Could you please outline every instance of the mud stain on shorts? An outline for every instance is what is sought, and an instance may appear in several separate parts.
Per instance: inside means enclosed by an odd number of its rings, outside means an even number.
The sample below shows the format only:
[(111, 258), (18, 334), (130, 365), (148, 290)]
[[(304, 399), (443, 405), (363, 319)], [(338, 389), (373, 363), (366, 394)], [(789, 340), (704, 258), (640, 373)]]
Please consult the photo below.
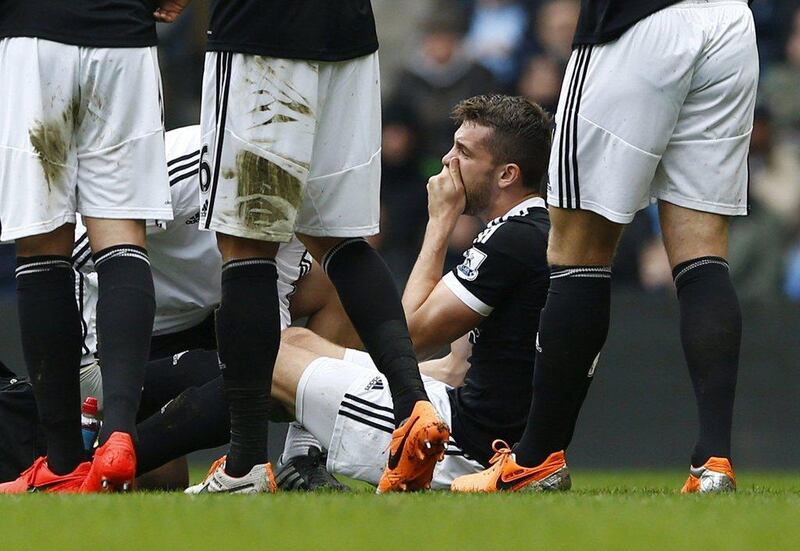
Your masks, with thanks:
[(302, 115), (311, 115), (312, 112), (309, 106), (295, 101), (284, 101), (278, 100), (281, 104), (295, 112)]
[(48, 191), (51, 191), (53, 186), (62, 183), (66, 173), (68, 153), (70, 145), (70, 140), (74, 126), (79, 114), (80, 104), (76, 101), (72, 101), (64, 110), (60, 116), (51, 120), (37, 121), (33, 128), (29, 129), (29, 140), (40, 161), (48, 187)]
[(239, 217), (247, 227), (258, 230), (266, 231), (275, 226), (283, 226), (294, 221), (296, 213), (302, 202), (302, 183), (298, 178), (274, 163), (249, 151), (241, 151), (236, 158), (236, 171), (238, 178), (237, 200)]

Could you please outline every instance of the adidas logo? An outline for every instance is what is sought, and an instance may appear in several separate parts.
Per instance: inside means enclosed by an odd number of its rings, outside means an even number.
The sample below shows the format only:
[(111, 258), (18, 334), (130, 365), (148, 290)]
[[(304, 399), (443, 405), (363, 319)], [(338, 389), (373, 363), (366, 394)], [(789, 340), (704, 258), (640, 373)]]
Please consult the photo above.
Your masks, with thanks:
[(384, 390), (384, 385), (383, 380), (381, 376), (376, 376), (370, 381), (364, 389), (365, 391), (374, 390)]
[(199, 212), (194, 215), (185, 221), (185, 225), (194, 225), (199, 223), (200, 219), (200, 212)]

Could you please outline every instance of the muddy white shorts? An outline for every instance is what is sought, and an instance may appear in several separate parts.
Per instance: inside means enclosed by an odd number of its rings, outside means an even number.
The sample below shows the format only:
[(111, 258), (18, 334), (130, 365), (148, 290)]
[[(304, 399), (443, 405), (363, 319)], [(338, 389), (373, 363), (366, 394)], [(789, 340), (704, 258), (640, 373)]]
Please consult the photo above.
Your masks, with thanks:
[(33, 38), (7, 38), (0, 41), (0, 222), (3, 241), (46, 233), (75, 220), (75, 213), (98, 218), (172, 220), (172, 213), (165, 157), (161, 86), (156, 48), (91, 48), (74, 46)]
[(379, 214), (381, 118), (378, 54), (341, 62), (315, 62), (281, 59), (226, 52), (209, 52), (206, 57), (201, 120), (203, 139), (203, 160), (210, 168), (210, 180), (201, 182), (202, 209), (201, 228), (235, 236), (274, 242), (287, 242), (295, 231), (315, 236), (356, 237), (372, 235), (379, 231)]
[[(296, 419), (315, 436), (328, 451), (327, 467), (329, 471), (377, 485), (386, 463), (394, 425), (393, 404), (387, 381), (368, 360), (355, 362), (324, 357), (314, 360), (303, 373), (296, 392)], [(464, 454), (456, 442), (451, 439), (444, 460), (436, 464), (432, 482), (432, 489), (449, 489), (454, 477), (481, 471), (484, 467)], [(431, 402), (439, 414), (450, 425), (451, 412), (447, 385), (429, 377), (423, 376), (424, 385)]]
[(553, 146), (549, 169), (548, 203), (559, 208), (591, 210), (616, 223), (627, 223), (654, 198), (692, 209), (724, 215), (747, 215), (747, 159), (759, 69), (753, 18), (746, 0), (685, 0), (659, 11), (637, 23), (614, 42), (577, 47), (568, 65), (557, 111)]

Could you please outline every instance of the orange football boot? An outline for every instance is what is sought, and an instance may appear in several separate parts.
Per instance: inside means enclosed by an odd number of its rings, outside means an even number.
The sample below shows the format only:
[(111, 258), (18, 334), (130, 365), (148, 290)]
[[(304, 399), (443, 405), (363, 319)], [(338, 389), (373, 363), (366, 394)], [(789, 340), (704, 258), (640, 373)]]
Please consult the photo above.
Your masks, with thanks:
[(524, 467), (517, 464), (513, 453), (506, 442), (499, 440), (495, 440), (492, 446), (495, 454), (490, 461), (491, 467), (479, 473), (460, 476), (451, 483), (451, 491), (458, 492), (541, 491), (556, 491), (569, 490), (571, 486), (571, 479), (565, 460), (564, 452), (560, 451), (550, 454), (546, 460), (538, 466), (531, 468)]
[(727, 458), (712, 457), (701, 467), (690, 467), (690, 475), (681, 490), (681, 494), (696, 493), (713, 493), (730, 492), (736, 490), (736, 485), (735, 476), (730, 462)]
[(89, 473), (81, 489), (85, 493), (127, 491), (132, 488), (136, 472), (136, 456), (132, 440), (129, 434), (121, 432), (113, 432), (105, 443), (96, 449)]
[(81, 486), (90, 471), (90, 462), (80, 463), (71, 473), (64, 475), (57, 475), (50, 470), (45, 457), (39, 457), (32, 465), (19, 476), (16, 480), (0, 484), (0, 494), (42, 493), (79, 493)]
[(446, 444), (449, 439), (450, 431), (448, 426), (440, 417), (430, 402), (421, 400), (416, 402), (411, 414), (393, 433), (387, 463), (378, 485), (377, 493), (397, 491), (412, 491), (429, 488), (436, 463), (444, 458)]

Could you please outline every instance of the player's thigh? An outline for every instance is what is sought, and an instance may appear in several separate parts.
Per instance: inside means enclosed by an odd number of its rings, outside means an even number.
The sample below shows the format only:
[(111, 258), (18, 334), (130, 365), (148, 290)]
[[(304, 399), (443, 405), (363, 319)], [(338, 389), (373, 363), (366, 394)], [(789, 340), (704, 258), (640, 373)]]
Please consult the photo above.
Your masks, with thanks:
[(692, 62), (699, 40), (671, 17), (663, 17), (659, 12), (641, 21), (616, 40), (607, 44), (579, 46), (573, 53), (566, 74), (555, 119), (554, 139), (549, 168), (548, 203), (559, 208), (590, 210), (616, 223), (629, 223), (637, 211), (648, 205), (652, 179), (662, 154), (671, 136), (683, 100), (688, 90), (692, 72)]
[(675, 13), (691, 12), (692, 17), (699, 19), (708, 30), (707, 40), (697, 60), (690, 90), (683, 104), (671, 139), (664, 153), (654, 180), (654, 196), (665, 201), (691, 209), (727, 216), (747, 214), (748, 167), (747, 162), (758, 79), (758, 57), (752, 13), (745, 2), (711, 3), (707, 8), (670, 9)]
[(317, 123), (318, 67), (315, 63), (225, 52), (209, 52), (206, 57), (201, 115), (202, 139), (202, 162), (209, 165), (210, 180), (201, 182), (201, 228), (215, 230), (219, 234), (271, 242), (287, 242), (291, 238), (307, 180)]
[(299, 233), (319, 237), (363, 237), (376, 234), (379, 230), (380, 204), (380, 155), (381, 133), (380, 73), (377, 53), (344, 62), (319, 64), (319, 103), (317, 132), (315, 136), (309, 177), (301, 210), (298, 216), (296, 228)]
[(78, 47), (32, 38), (7, 38), (0, 41), (0, 157), (0, 239), (9, 240), (45, 234), (75, 220), (76, 197), (77, 147), (74, 139), (79, 99), (79, 51)]
[(359, 366), (337, 359), (313, 355), (306, 351), (306, 358), (312, 358), (306, 365), (297, 381), (295, 399), (295, 416), (298, 422), (313, 434), (326, 449), (331, 449), (337, 441), (334, 435), (340, 410), (344, 408), (343, 401), (352, 389), (362, 383), (365, 385), (378, 374)]
[(78, 212), (87, 217), (120, 220), (129, 219), (140, 220), (149, 219), (172, 220), (172, 212), (165, 153), (161, 84), (156, 48), (81, 48), (81, 94), (80, 123), (77, 131), (78, 147)]

